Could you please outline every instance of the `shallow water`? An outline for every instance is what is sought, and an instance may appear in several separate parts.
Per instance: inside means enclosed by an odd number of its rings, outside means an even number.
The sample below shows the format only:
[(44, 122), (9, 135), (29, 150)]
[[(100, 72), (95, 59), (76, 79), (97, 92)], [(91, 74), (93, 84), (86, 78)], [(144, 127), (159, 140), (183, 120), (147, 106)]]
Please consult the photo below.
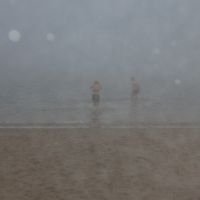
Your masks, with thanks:
[(106, 124), (121, 123), (119, 124), (140, 123), (199, 123), (200, 110), (198, 105), (182, 102), (172, 101), (168, 101), (161, 99), (153, 99), (140, 97), (137, 103), (132, 103), (129, 99), (121, 100), (107, 100), (103, 99), (98, 107), (94, 107), (90, 101), (85, 100), (81, 101), (76, 100), (72, 101), (46, 101), (46, 103), (38, 101), (32, 102), (25, 100), (21, 99), (21, 101), (5, 102), (1, 104), (0, 109), (0, 121), (2, 124), (7, 123), (21, 123), (25, 124), (36, 123), (48, 123), (52, 124), (61, 123), (68, 123), (75, 124), (77, 123), (86, 124), (90, 123), (95, 124), (99, 124), (101, 123)]

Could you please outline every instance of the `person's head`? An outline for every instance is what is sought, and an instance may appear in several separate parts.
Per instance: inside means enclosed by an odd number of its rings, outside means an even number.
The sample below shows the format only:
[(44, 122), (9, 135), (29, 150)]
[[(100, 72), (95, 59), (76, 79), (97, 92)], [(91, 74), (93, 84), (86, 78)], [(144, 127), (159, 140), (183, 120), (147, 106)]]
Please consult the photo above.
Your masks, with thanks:
[(135, 81), (135, 77), (131, 77), (131, 81)]
[(94, 81), (94, 84), (99, 84), (99, 81), (95, 80), (97, 81)]

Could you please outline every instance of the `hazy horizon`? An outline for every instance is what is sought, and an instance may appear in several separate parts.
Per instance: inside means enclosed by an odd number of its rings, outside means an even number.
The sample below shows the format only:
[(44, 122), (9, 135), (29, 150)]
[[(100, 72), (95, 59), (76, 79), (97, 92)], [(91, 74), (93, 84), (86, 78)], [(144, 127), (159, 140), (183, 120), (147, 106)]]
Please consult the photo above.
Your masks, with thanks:
[(199, 12), (200, 1), (196, 0), (141, 0), (86, 0), (82, 1), (62, 0), (8, 0), (0, 0), (0, 58), (1, 62), (0, 73), (0, 108), (8, 107), (11, 116), (15, 107), (19, 104), (25, 108), (32, 107), (39, 103), (43, 106), (47, 104), (60, 104), (69, 100), (85, 101), (90, 99), (90, 86), (94, 80), (98, 79), (103, 86), (102, 97), (106, 100), (128, 99), (130, 95), (130, 77), (135, 75), (141, 86), (141, 98), (151, 101), (159, 101), (174, 108), (180, 104), (185, 112), (192, 105), (196, 106), (196, 114), (191, 111), (189, 116), (195, 115), (198, 121), (200, 91), (199, 87), (200, 81), (199, 77), (200, 71), (200, 44), (199, 40), (200, 32), (200, 16)]

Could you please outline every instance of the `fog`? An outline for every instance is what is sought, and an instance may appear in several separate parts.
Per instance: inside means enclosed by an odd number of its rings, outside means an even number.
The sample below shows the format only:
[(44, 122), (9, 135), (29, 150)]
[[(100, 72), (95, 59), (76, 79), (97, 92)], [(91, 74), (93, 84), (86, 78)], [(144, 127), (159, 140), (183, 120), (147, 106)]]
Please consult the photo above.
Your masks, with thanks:
[(128, 121), (131, 115), (136, 115), (135, 109), (130, 115), (129, 102), (131, 86), (130, 79), (133, 75), (137, 79), (141, 87), (140, 101), (137, 110), (138, 121), (165, 122), (198, 123), (200, 111), (199, 106), (200, 91), (199, 87), (200, 61), (200, 16), (199, 12), (200, 6), (200, 0), (97, 0), (15, 0), (0, 0), (0, 111), (0, 121), (16, 123), (20, 122), (65, 122), (88, 121), (91, 115), (91, 107), (90, 103), (91, 95), (90, 87), (94, 80), (99, 80), (103, 88), (101, 102), (102, 121)]

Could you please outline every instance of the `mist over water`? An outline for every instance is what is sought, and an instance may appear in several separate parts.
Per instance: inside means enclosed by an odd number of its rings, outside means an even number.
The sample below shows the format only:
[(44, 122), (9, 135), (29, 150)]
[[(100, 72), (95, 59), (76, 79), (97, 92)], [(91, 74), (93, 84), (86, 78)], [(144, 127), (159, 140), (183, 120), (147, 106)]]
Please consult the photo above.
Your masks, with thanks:
[[(200, 0), (150, 0), (103, 0), (99, 1), (95, 0), (76, 1), (66, 0), (28, 0), (0, 0), (0, 7), (0, 123), (49, 123), (82, 122), (86, 123), (94, 120), (108, 123), (117, 122), (126, 123), (130, 121), (140, 122), (199, 123), (200, 108), (199, 104), (200, 94), (200, 81), (199, 77), (200, 71), (200, 43), (199, 39), (200, 33), (200, 12)], [(91, 96), (90, 87), (94, 80), (99, 80), (102, 85), (101, 103), (98, 111), (94, 110), (90, 100)], [(131, 87), (130, 77), (136, 77), (141, 87), (141, 92), (137, 106), (133, 108), (130, 101)]]

